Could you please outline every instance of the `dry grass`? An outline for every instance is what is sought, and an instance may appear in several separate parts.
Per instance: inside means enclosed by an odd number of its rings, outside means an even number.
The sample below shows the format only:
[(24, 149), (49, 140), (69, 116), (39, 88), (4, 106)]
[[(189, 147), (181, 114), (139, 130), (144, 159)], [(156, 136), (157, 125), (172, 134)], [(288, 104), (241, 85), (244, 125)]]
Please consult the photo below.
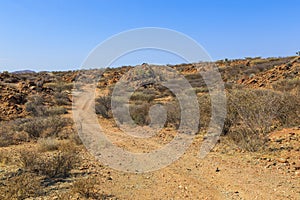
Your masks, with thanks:
[(41, 152), (54, 151), (59, 149), (59, 141), (58, 143), (57, 139), (50, 137), (46, 138), (42, 138), (38, 139), (37, 144), (38, 142), (38, 150)]

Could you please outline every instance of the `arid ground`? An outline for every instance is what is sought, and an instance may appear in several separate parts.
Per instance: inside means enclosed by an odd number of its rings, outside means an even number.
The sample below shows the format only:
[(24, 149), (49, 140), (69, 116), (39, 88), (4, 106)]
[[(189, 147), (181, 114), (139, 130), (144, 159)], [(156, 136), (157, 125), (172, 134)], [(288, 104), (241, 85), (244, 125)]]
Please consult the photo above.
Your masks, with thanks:
[[(151, 122), (148, 113), (150, 107), (158, 103), (165, 106), (167, 113), (165, 127), (150, 139), (133, 138), (120, 130), (113, 117), (110, 104), (114, 87), (124, 75), (135, 67), (131, 66), (102, 70), (74, 71), (62, 72), (16, 73), (2, 72), (0, 76), (0, 199), (157, 199), (300, 199), (300, 57), (287, 57), (285, 58), (248, 58), (237, 60), (221, 60), (214, 63), (218, 68), (225, 86), (227, 101), (227, 115), (221, 136), (212, 151), (202, 159), (198, 157), (200, 147), (204, 140), (211, 117), (211, 106), (209, 90), (199, 72), (206, 63), (183, 64), (172, 66), (168, 65), (186, 78), (193, 88), (198, 99), (200, 114), (199, 127), (191, 146), (187, 150), (182, 157), (168, 166), (152, 172), (132, 173), (115, 170), (97, 160), (84, 146), (78, 134), (78, 127), (74, 124), (72, 107), (74, 91), (79, 90), (84, 93), (84, 84), (91, 84), (90, 80), (97, 80), (95, 107), (98, 121), (107, 137), (117, 146), (132, 152), (144, 153), (163, 147), (175, 138), (180, 122), (180, 107), (175, 95), (166, 87), (158, 84), (145, 84), (132, 94), (129, 104), (131, 117), (135, 123), (142, 127), (140, 130), (147, 132)], [(143, 64), (146, 78), (151, 76), (151, 65)]]

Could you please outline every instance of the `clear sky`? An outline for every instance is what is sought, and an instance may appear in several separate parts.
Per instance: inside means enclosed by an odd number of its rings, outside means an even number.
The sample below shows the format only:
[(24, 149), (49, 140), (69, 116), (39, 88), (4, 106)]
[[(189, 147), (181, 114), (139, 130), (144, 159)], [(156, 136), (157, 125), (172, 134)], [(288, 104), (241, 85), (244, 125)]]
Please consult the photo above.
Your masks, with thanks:
[[(183, 33), (191, 37), (204, 47), (214, 60), (229, 58), (242, 58), (252, 56), (273, 57), (295, 55), (295, 52), (300, 50), (300, 20), (299, 16), (300, 6), (300, 0), (185, 0), (179, 1), (171, 0), (34, 0), (0, 0), (0, 71), (6, 70), (11, 71), (26, 69), (32, 69), (37, 71), (46, 70), (60, 70), (75, 69), (79, 67), (92, 49), (101, 42), (113, 35), (130, 29), (144, 27), (159, 27), (172, 29)], [(138, 54), (139, 60), (126, 60), (126, 64), (134, 64), (141, 61), (142, 56)], [(174, 63), (173, 57), (171, 56), (164, 62)], [(149, 61), (145, 57), (145, 62)]]

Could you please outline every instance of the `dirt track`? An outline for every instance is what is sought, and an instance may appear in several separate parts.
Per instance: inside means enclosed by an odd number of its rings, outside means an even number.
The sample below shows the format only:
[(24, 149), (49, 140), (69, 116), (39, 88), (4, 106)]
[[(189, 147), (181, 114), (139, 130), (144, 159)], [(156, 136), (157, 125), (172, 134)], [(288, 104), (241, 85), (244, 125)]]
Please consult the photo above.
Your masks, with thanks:
[[(117, 171), (108, 167), (104, 167), (95, 161), (91, 155), (88, 156), (92, 159), (85, 162), (93, 162), (93, 173), (109, 174), (109, 178), (103, 181), (99, 187), (120, 199), (252, 199), (300, 199), (300, 177), (292, 173), (287, 173), (283, 170), (268, 168), (260, 162), (259, 156), (256, 154), (237, 152), (231, 152), (223, 149), (224, 145), (223, 141), (210, 153), (202, 160), (197, 157), (200, 145), (203, 140), (201, 135), (197, 135), (193, 143), (183, 157), (169, 166), (154, 172), (136, 174)], [(133, 152), (147, 152), (163, 145), (170, 140), (175, 133), (174, 130), (164, 130), (163, 133), (150, 140), (133, 139), (121, 132), (117, 126), (111, 121), (105, 119), (101, 119), (100, 124), (108, 138), (116, 145)], [(76, 101), (80, 105), (84, 105), (85, 110), (89, 107), (84, 101), (91, 105), (91, 101), (88, 100), (90, 96), (80, 95), (80, 99)]]

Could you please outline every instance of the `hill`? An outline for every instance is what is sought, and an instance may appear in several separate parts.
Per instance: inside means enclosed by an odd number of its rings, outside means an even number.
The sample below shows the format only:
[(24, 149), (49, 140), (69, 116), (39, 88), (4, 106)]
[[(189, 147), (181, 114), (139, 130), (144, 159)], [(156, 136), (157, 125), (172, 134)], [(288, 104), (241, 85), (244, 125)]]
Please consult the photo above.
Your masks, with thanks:
[[(142, 196), (147, 199), (299, 199), (300, 157), (300, 57), (286, 57), (284, 58), (250, 58), (231, 60), (221, 60), (214, 63), (192, 63), (161, 67), (159, 71), (155, 71), (155, 66), (147, 64), (102, 70), (90, 70), (59, 72), (40, 72), (22, 71), (15, 73), (0, 73), (0, 199), (138, 199)], [(200, 116), (193, 116), (193, 121), (199, 117), (198, 128), (193, 141), (182, 157), (168, 166), (152, 172), (139, 173), (138, 169), (134, 174), (113, 169), (98, 160), (86, 149), (78, 135), (81, 129), (74, 124), (72, 103), (77, 103), (87, 111), (95, 103), (96, 118), (107, 137), (117, 146), (130, 152), (139, 153), (147, 153), (160, 149), (174, 140), (179, 130), (182, 112), (177, 97), (171, 89), (159, 82), (169, 78), (173, 80), (168, 86), (176, 88), (180, 75), (173, 75), (175, 70), (190, 83), (199, 103)], [(209, 133), (217, 130), (216, 123), (213, 131), (207, 129), (211, 122), (212, 110), (209, 90), (199, 72), (208, 70), (207, 66), (212, 64), (217, 67), (224, 82), (227, 99), (227, 113), (221, 137), (217, 139), (217, 144), (203, 160), (198, 157), (200, 146), (214, 135)], [(126, 104), (129, 108), (130, 116), (138, 127), (130, 126), (126, 127), (126, 118), (122, 118), (122, 123), (118, 124), (112, 112), (111, 101), (113, 97), (120, 102), (125, 98), (123, 87), (119, 95), (111, 96), (120, 80), (129, 82), (128, 88), (138, 86)], [(158, 120), (165, 119), (161, 130), (147, 138), (132, 137), (123, 131), (128, 130), (139, 136), (149, 135), (156, 127), (151, 124), (153, 120)], [(89, 86), (97, 79), (95, 101), (84, 101), (87, 97)], [(158, 119), (151, 117), (151, 110), (156, 109), (155, 105), (163, 106), (167, 114), (160, 113)], [(217, 112), (216, 119), (222, 115)]]

